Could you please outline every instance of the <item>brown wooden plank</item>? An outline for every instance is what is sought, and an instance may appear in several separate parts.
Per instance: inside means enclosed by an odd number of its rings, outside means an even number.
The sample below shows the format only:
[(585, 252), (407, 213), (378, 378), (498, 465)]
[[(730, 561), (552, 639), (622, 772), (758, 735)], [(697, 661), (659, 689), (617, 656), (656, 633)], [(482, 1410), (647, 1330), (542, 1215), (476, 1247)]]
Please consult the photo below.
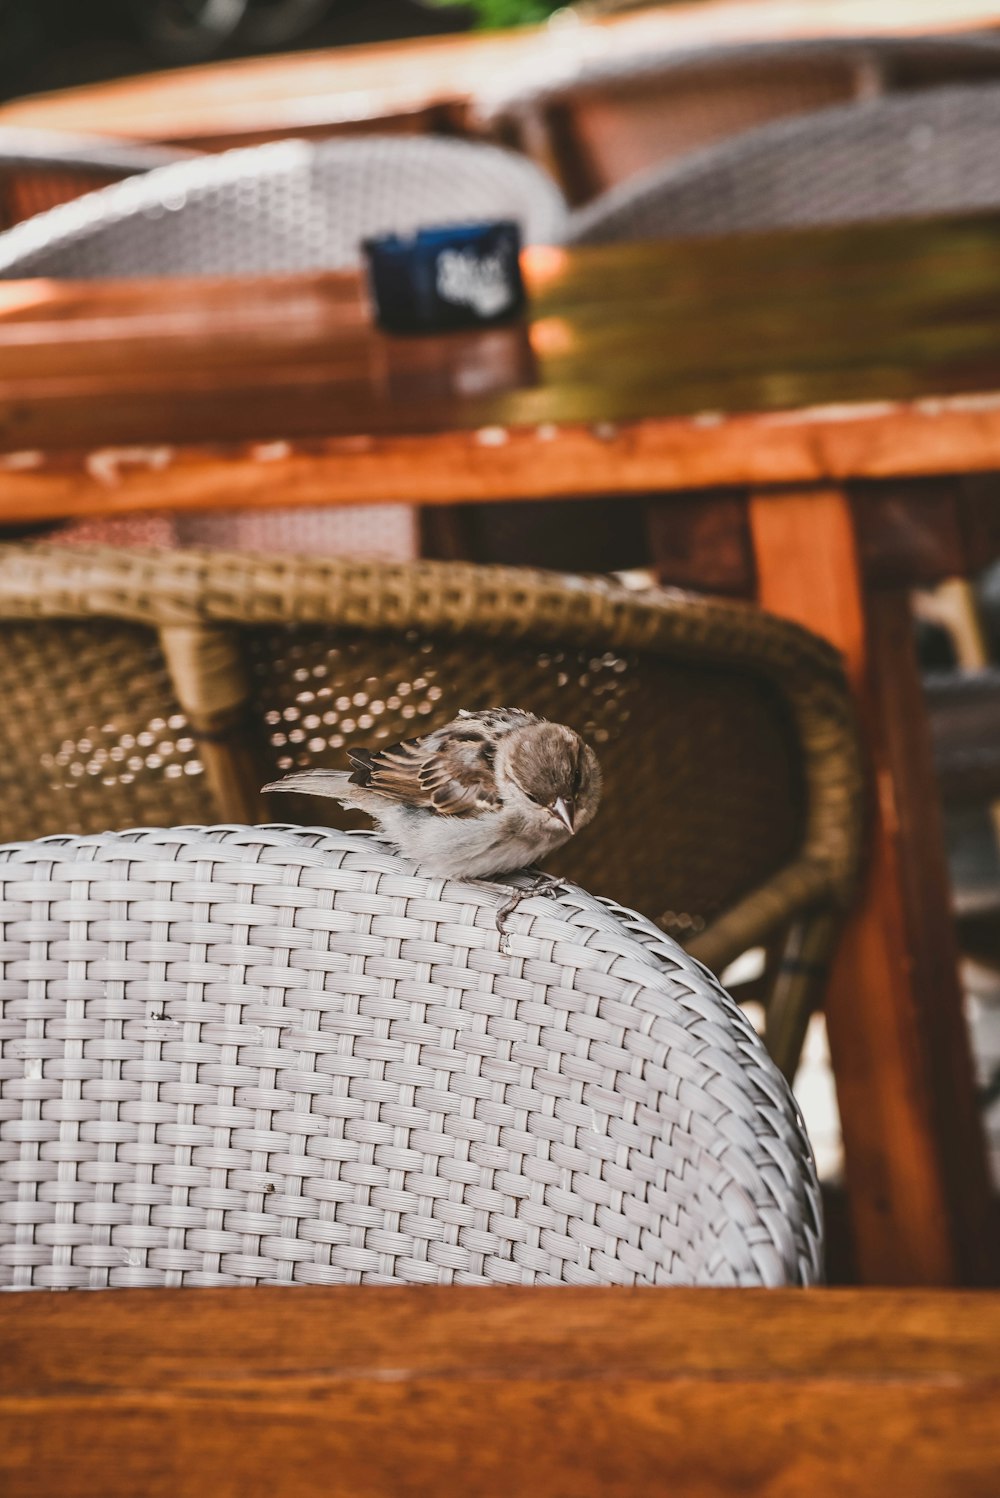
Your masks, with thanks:
[(463, 105), (490, 81), (496, 68), (514, 66), (538, 47), (537, 31), (531, 30), (504, 34), (441, 36), (251, 58), (122, 78), (5, 102), (0, 109), (0, 123), (151, 140), (222, 147), (252, 143), (282, 135), (327, 133), (344, 127), (391, 121), (443, 107)]
[(864, 1498), (898, 1490), (913, 1498), (992, 1498), (1000, 1456), (1000, 1298), (994, 1295), (839, 1292), (485, 1290), (450, 1288), (148, 1292), (7, 1296), (0, 1308), (5, 1354), (0, 1371), (0, 1477), (7, 1498), (53, 1494), (306, 1498), (313, 1494), (579, 1494), (792, 1495), (843, 1492)]
[(711, 448), (720, 416), (752, 412), (795, 425), (799, 410), (833, 406), (827, 416), (887, 436), (898, 403), (936, 413), (939, 397), (961, 398), (964, 415), (991, 419), (1000, 393), (1000, 215), (921, 224), (779, 233), (720, 240), (563, 249), (536, 247), (524, 255), (531, 310), (526, 325), (439, 338), (387, 338), (374, 328), (358, 275), (326, 273), (209, 281), (110, 283), (14, 282), (0, 289), (0, 449), (114, 444), (442, 432), (496, 425), (518, 428), (689, 417)]
[(6, 103), (0, 110), (0, 123), (197, 144), (232, 145), (289, 134), (390, 120), (435, 108), (460, 108), (495, 83), (498, 70), (537, 66), (548, 56), (557, 67), (574, 47), (583, 53), (696, 47), (787, 38), (952, 33), (1000, 24), (1000, 9), (994, 0), (884, 0), (876, 9), (866, 0), (811, 0), (808, 6), (765, 0), (752, 4), (702, 0), (591, 20), (571, 33), (535, 28), (497, 34), (431, 38), (225, 62), (70, 89)]
[(483, 427), (479, 431), (411, 436), (363, 436), (288, 441), (277, 435), (242, 443), (132, 443), (54, 452), (19, 447), (0, 457), (0, 523), (155, 510), (392, 503), (446, 504), (638, 494), (755, 484), (798, 484), (835, 479), (898, 477), (956, 468), (972, 473), (994, 468), (1000, 448), (1000, 393), (994, 410), (969, 411), (960, 403), (935, 402), (933, 409), (901, 407), (876, 419), (862, 409), (855, 420), (822, 409), (798, 413), (795, 421), (739, 416), (713, 421), (710, 434), (697, 419), (529, 428)]
[(826, 1003), (827, 1024), (841, 1113), (849, 1194), (862, 1278), (874, 1284), (995, 1283), (1000, 1269), (980, 1121), (976, 1112), (968, 1035), (963, 1016), (940, 811), (905, 592), (872, 590), (865, 597), (850, 502), (841, 490), (753, 496), (750, 508), (761, 604), (826, 636), (841, 649), (856, 695), (871, 759), (874, 784), (870, 856), (858, 904), (848, 922), (831, 973)]

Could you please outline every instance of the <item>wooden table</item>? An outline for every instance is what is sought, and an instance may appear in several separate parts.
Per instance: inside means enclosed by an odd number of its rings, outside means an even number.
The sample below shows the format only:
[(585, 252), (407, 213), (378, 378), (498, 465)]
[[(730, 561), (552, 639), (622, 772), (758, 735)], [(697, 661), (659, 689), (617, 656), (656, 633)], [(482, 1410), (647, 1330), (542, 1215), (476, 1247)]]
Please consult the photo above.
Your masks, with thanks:
[(309, 1498), (314, 1495), (562, 1495), (796, 1498), (848, 1494), (853, 1498), (994, 1498), (1000, 1466), (1000, 1296), (990, 1293), (497, 1289), (449, 1287), (127, 1291), (9, 1296), (0, 1301), (0, 1488), (12, 1498)]
[(391, 340), (373, 330), (356, 276), (316, 275), (227, 283), (23, 283), (0, 285), (0, 517), (9, 522), (150, 508), (406, 500), (420, 502), (627, 494), (650, 496), (663, 571), (676, 581), (755, 594), (764, 605), (824, 633), (844, 651), (874, 765), (873, 837), (865, 890), (842, 941), (828, 992), (827, 1021), (842, 1110), (850, 1198), (862, 1276), (871, 1283), (995, 1283), (1000, 1265), (961, 1002), (940, 815), (913, 648), (908, 587), (972, 569), (1000, 553), (1000, 517), (992, 471), (1000, 468), (1000, 217), (942, 223), (580, 251), (536, 249), (524, 257), (533, 310), (527, 326), (433, 340)]
[(696, 0), (556, 27), (417, 40), (239, 60), (85, 86), (6, 103), (0, 109), (0, 124), (105, 134), (215, 148), (246, 144), (289, 134), (325, 135), (358, 127), (453, 129), (466, 123), (471, 103), (503, 77), (527, 76), (525, 70), (630, 53), (809, 38), (954, 34), (1000, 25), (999, 0), (884, 0), (877, 6), (863, 0)]

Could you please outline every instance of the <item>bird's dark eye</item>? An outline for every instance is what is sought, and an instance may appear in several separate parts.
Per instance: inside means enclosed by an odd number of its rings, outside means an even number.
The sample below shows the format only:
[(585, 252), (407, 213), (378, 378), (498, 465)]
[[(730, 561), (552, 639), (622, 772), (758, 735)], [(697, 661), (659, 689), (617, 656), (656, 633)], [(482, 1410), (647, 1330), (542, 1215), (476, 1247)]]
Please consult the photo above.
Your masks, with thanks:
[(581, 787), (583, 775), (582, 766), (578, 764), (575, 770), (572, 786), (572, 793), (575, 797), (579, 792)]

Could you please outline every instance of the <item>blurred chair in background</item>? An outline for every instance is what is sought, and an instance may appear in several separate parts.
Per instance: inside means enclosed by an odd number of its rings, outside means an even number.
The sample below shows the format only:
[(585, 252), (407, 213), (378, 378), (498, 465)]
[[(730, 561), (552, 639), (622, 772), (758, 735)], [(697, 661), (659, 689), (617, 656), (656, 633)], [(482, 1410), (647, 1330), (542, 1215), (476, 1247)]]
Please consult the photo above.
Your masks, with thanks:
[(869, 37), (761, 43), (649, 55), (643, 54), (572, 64), (561, 74), (508, 84), (478, 102), (478, 120), (493, 136), (528, 153), (554, 175), (572, 204), (581, 205), (640, 172), (677, 162), (696, 151), (773, 120), (804, 115), (830, 105), (910, 90), (1000, 78), (1000, 35), (985, 33), (943, 38)]
[(449, 720), (458, 710), (510, 702), (566, 722), (587, 735), (601, 758), (606, 791), (600, 817), (559, 856), (558, 871), (650, 917), (715, 970), (766, 942), (777, 959), (768, 977), (768, 1047), (788, 1076), (794, 1072), (808, 1016), (822, 996), (826, 958), (856, 878), (860, 855), (863, 797), (860, 754), (849, 697), (836, 651), (794, 625), (737, 605), (624, 589), (611, 583), (521, 570), (434, 564), (384, 566), (192, 552), (37, 546), (0, 548), (0, 685), (7, 708), (0, 723), (0, 840), (130, 827), (273, 819), (275, 799), (306, 822), (356, 827), (366, 820), (315, 798), (261, 798), (258, 787), (288, 768), (343, 764), (348, 748), (409, 738)]
[(105, 137), (78, 136), (60, 132), (0, 126), (0, 229), (5, 229), (43, 211), (120, 180), (187, 159), (195, 159), (195, 153), (171, 147), (136, 143)]
[(1000, 204), (1000, 156), (995, 148), (1000, 131), (1000, 85), (978, 85), (959, 88), (942, 88), (836, 106), (806, 116), (777, 121), (628, 180), (574, 214), (568, 237), (571, 243), (594, 244), (641, 239), (664, 239), (892, 220), (991, 209)]

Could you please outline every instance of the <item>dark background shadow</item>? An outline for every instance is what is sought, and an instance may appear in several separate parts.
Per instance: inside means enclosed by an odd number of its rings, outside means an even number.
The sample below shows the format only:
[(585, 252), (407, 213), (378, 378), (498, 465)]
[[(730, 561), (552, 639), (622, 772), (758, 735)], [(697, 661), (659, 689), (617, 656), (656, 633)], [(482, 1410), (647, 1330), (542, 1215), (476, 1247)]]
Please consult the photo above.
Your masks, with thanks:
[[(331, 0), (325, 15), (311, 21), (305, 0), (253, 0), (260, 9), (255, 17), (251, 8), (245, 21), (230, 38), (214, 45), (210, 34), (185, 33), (185, 20), (212, 0), (0, 0), (0, 98), (4, 99), (215, 59), (339, 46), (467, 30), (470, 22), (463, 9), (430, 7), (415, 0)], [(256, 18), (293, 31), (272, 45), (259, 45), (252, 32)], [(293, 34), (300, 3), (303, 29)], [(322, 0), (310, 0), (315, 11), (322, 10)], [(166, 33), (157, 26), (158, 16), (166, 20)], [(179, 23), (171, 36), (171, 22)]]

